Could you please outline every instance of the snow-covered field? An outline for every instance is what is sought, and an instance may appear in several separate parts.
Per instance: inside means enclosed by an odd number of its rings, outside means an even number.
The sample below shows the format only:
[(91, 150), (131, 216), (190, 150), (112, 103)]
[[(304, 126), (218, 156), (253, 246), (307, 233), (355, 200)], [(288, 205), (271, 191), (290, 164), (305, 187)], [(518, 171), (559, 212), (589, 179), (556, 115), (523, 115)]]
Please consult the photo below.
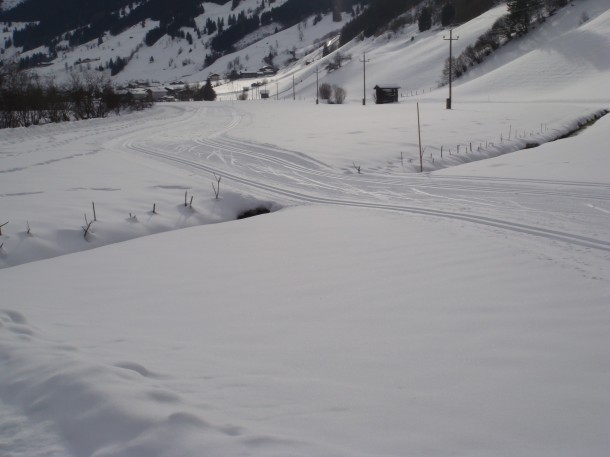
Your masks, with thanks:
[[(0, 456), (22, 457), (195, 456), (604, 456), (610, 454), (610, 307), (610, 115), (574, 136), (549, 143), (610, 107), (609, 76), (610, 13), (596, 0), (587, 0), (574, 7), (589, 10), (591, 19), (552, 38), (555, 44), (533, 49), (544, 30), (500, 52), (486, 71), (454, 86), (454, 110), (444, 110), (445, 89), (403, 100), (395, 106), (314, 104), (309, 100), (158, 104), (149, 111), (99, 120), (0, 131), (0, 225), (0, 285)], [(547, 92), (539, 87), (545, 76), (532, 67), (532, 53), (543, 52), (546, 68), (573, 68), (569, 74), (549, 80)], [(419, 173), (416, 101), (421, 113), (424, 173)], [(239, 212), (263, 205), (272, 214), (236, 221)], [(501, 82), (520, 73), (518, 95)], [(93, 219), (93, 201), (97, 215), (85, 239), (82, 226)], [(344, 83), (358, 88), (359, 74)], [(215, 198), (216, 177), (221, 177), (219, 199)]]

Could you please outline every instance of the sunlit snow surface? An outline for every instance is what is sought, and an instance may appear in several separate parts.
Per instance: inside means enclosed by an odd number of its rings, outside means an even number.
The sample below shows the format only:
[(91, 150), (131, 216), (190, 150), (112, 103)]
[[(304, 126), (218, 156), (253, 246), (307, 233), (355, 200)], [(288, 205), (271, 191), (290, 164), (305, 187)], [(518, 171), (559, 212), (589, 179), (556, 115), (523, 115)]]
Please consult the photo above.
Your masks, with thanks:
[(0, 455), (5, 455), (15, 457), (69, 457), (71, 454), (64, 446), (58, 435), (53, 422), (49, 421), (41, 423), (33, 422), (32, 419), (24, 415), (20, 409), (10, 406), (5, 403), (0, 403)]
[[(444, 91), (391, 106), (312, 104), (312, 100), (159, 104), (149, 111), (105, 119), (0, 131), (0, 224), (4, 223), (0, 245), (0, 456), (233, 456), (601, 456), (609, 453), (610, 313), (610, 120), (607, 116), (574, 137), (519, 151), (529, 143), (546, 143), (609, 108), (605, 47), (589, 45), (609, 40), (608, 13), (592, 0), (576, 4), (590, 10), (591, 21), (581, 25), (567, 10), (562, 47), (546, 47), (547, 65), (574, 62), (572, 76), (553, 79), (545, 92), (528, 56), (539, 35), (533, 34), (521, 54), (509, 47), (482, 75), (457, 86), (454, 110), (444, 110)], [(259, 206), (270, 208), (271, 214), (241, 221), (234, 220), (241, 211)], [(415, 100), (421, 111), (424, 174), (420, 172)], [(525, 75), (514, 98), (501, 80), (510, 73)], [(86, 238), (82, 226), (93, 218), (93, 202), (98, 216)], [(220, 175), (219, 199), (211, 186)], [(598, 67), (581, 64), (585, 56)]]

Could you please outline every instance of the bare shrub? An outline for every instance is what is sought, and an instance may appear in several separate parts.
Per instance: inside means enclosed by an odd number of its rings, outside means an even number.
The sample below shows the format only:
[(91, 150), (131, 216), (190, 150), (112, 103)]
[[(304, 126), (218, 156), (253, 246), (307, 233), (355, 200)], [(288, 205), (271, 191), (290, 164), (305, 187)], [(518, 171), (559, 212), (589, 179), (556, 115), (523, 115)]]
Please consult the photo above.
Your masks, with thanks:
[(346, 97), (346, 92), (344, 88), (335, 85), (333, 88), (334, 95), (334, 99), (335, 103), (339, 104), (343, 103)]
[(319, 97), (323, 100), (328, 100), (331, 98), (332, 92), (332, 88), (329, 83), (324, 83), (319, 86)]

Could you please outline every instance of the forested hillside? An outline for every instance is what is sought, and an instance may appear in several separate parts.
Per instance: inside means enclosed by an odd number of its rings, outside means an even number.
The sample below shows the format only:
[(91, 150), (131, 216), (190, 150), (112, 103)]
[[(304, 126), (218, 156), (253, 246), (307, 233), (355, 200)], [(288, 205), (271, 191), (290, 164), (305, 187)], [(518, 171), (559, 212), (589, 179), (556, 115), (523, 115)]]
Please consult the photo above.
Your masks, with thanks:
[(194, 27), (193, 18), (204, 13), (201, 0), (174, 0), (170, 2), (162, 0), (135, 1), (131, 0), (93, 0), (89, 2), (83, 2), (79, 0), (60, 0), (56, 2), (49, 2), (45, 0), (29, 0), (2, 14), (1, 18), (5, 21), (37, 22), (13, 34), (13, 44), (27, 50), (51, 43), (57, 43), (66, 33), (71, 45), (82, 44), (97, 38), (107, 32), (116, 34), (146, 19), (158, 20), (166, 27), (168, 32), (176, 31), (181, 27)]
[[(309, 0), (215, 0), (208, 2), (196, 0), (93, 0), (85, 2), (78, 0), (26, 0), (19, 2), (3, 0), (5, 11), (0, 12), (0, 20), (4, 21), (2, 58), (0, 65), (14, 64), (19, 70), (52, 67), (46, 74), (69, 74), (75, 70), (97, 70), (112, 78), (135, 66), (142, 68), (142, 60), (148, 64), (147, 75), (171, 71), (176, 79), (190, 76), (209, 68), (211, 72), (236, 75), (247, 67), (249, 57), (257, 55), (251, 66), (270, 65), (278, 70), (323, 46), (323, 40), (340, 35), (340, 39), (325, 47), (322, 57), (357, 38), (376, 37), (387, 31), (399, 31), (417, 22), (421, 33), (436, 25), (455, 26), (479, 15), (493, 6), (495, 0)], [(292, 29), (299, 37), (297, 44), (290, 38), (291, 45), (281, 46), (280, 33)], [(528, 0), (513, 0), (515, 11), (531, 10), (535, 3)], [(265, 51), (255, 51), (231, 57), (233, 53), (264, 39), (258, 47)], [(541, 0), (545, 5), (566, 0)], [(319, 30), (313, 33), (304, 31), (308, 26)], [(214, 66), (222, 57), (226, 58)]]

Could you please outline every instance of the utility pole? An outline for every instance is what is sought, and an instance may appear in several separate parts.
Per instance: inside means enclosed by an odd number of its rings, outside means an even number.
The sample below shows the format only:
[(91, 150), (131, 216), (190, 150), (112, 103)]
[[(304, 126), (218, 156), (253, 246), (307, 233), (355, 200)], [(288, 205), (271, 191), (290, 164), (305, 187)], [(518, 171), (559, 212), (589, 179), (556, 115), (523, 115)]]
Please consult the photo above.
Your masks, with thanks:
[(366, 53), (363, 53), (363, 58), (359, 61), (363, 63), (363, 95), (362, 104), (366, 106), (366, 62), (370, 61), (370, 58), (368, 61), (366, 58)]
[(316, 104), (319, 104), (319, 69), (317, 66), (315, 71), (316, 75)]
[(446, 109), (451, 109), (452, 105), (452, 41), (455, 41), (459, 39), (459, 36), (455, 38), (452, 37), (452, 29), (450, 29), (449, 39), (443, 36), (443, 40), (449, 41), (449, 97), (446, 101)]
[(419, 108), (419, 104), (418, 101), (416, 105), (417, 107), (418, 130), (419, 143), (420, 163), (420, 172), (423, 172), (423, 153), (421, 143), (421, 138), (420, 121)]
[(277, 80), (276, 81), (276, 101), (279, 100), (279, 84)]
[(293, 73), (292, 80), (293, 96), (293, 101), (296, 100), (295, 93), (295, 78)]

